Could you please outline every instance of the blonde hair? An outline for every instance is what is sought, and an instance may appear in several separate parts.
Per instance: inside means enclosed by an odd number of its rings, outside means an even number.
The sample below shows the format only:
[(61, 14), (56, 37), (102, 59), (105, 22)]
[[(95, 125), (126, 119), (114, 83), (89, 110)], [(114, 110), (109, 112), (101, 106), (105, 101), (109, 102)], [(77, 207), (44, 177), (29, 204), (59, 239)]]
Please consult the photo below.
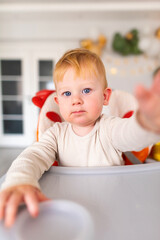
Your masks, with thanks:
[(59, 60), (56, 65), (54, 71), (53, 75), (53, 79), (55, 84), (55, 86), (57, 82), (62, 81), (64, 76), (66, 72), (69, 68), (73, 68), (75, 72), (76, 76), (82, 76), (83, 78), (96, 76), (98, 78), (102, 81), (105, 89), (107, 86), (107, 82), (105, 69), (104, 65), (98, 55), (88, 50), (82, 48), (78, 48), (66, 52)]

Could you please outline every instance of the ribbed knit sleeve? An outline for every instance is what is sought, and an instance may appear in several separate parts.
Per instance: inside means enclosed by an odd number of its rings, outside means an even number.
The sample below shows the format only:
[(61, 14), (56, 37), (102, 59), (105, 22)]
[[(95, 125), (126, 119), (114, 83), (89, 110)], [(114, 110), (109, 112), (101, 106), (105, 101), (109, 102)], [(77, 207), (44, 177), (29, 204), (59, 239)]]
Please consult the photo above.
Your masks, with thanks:
[(154, 133), (150, 131), (148, 131), (141, 127), (141, 125), (137, 122), (136, 117), (136, 112), (131, 118), (127, 119), (120, 119), (116, 118), (112, 120), (114, 121), (112, 122), (110, 131), (112, 142), (115, 148), (123, 152), (126, 151), (138, 151), (159, 141), (160, 139), (160, 135)]
[(2, 184), (1, 189), (3, 189), (17, 185), (27, 184), (40, 188), (38, 181), (44, 172), (48, 170), (56, 159), (57, 147), (56, 137), (54, 133), (53, 132), (53, 128), (50, 128), (44, 135), (39, 142), (37, 142), (32, 145), (24, 150), (13, 162), (11, 166), (6, 175), (6, 178), (4, 183)]

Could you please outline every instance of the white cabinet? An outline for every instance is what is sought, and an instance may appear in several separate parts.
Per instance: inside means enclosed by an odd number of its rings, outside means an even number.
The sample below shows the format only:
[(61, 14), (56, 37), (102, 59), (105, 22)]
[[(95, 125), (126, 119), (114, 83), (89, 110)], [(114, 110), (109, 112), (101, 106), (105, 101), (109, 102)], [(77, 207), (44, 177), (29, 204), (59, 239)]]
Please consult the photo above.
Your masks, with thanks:
[(29, 93), (29, 90), (25, 82), (28, 81), (28, 71), (27, 62), (28, 57), (25, 53), (20, 53), (16, 50), (14, 51), (0, 51), (0, 93), (1, 91), (0, 98), (0, 146), (15, 146), (13, 145), (22, 146), (27, 145), (30, 141), (30, 132), (26, 129), (29, 129), (31, 124), (28, 117), (30, 113), (28, 105), (28, 101), (27, 97)]
[(0, 147), (7, 146), (15, 147), (13, 146), (23, 147), (27, 146), (36, 140), (36, 131), (38, 120), (38, 116), (39, 112), (37, 107), (33, 105), (31, 99), (36, 93), (38, 91), (42, 89), (54, 89), (53, 78), (53, 69), (55, 64), (64, 51), (72, 47), (78, 47), (74, 42), (67, 44), (65, 42), (48, 44), (36, 43), (3, 43), (0, 47)]

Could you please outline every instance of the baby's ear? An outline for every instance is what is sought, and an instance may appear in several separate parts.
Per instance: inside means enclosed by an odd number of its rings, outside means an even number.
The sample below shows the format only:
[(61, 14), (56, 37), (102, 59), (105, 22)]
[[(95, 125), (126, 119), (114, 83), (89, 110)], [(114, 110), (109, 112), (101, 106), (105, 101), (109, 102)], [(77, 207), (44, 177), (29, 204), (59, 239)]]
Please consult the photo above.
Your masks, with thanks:
[(110, 88), (105, 88), (104, 91), (104, 101), (103, 105), (108, 105), (109, 101), (112, 91), (112, 89)]
[(59, 101), (57, 96), (54, 96), (54, 100), (58, 105), (59, 103)]

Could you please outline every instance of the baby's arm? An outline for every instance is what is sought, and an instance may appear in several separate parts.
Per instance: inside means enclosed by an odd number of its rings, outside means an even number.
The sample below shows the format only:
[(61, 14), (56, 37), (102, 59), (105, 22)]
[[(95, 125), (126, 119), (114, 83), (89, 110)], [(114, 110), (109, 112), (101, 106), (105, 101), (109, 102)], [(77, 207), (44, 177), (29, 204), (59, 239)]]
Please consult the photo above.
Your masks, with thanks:
[(154, 78), (153, 83), (150, 89), (147, 89), (142, 86), (137, 86), (135, 93), (139, 106), (139, 108), (137, 112), (137, 119), (140, 125), (144, 128), (150, 131), (152, 131), (156, 133), (160, 133), (160, 71), (159, 71)]
[(37, 188), (33, 186), (29, 185), (18, 185), (20, 186), (16, 186), (3, 190), (0, 194), (0, 220), (5, 219), (5, 226), (10, 228), (13, 224), (15, 220), (18, 207), (21, 203), (25, 203), (29, 212), (30, 213), (32, 217), (36, 217), (38, 214), (38, 202), (40, 202), (48, 200), (48, 198), (43, 195), (41, 191)]
[(42, 176), (43, 172), (48, 170), (54, 161), (57, 149), (56, 148), (56, 142), (55, 137), (52, 131), (48, 130), (47, 132), (41, 140), (41, 141), (34, 144), (28, 148), (24, 150), (12, 164), (7, 174), (4, 182), (2, 185), (2, 190), (0, 193), (0, 219), (5, 219), (5, 225), (10, 227), (14, 222), (18, 207), (21, 203), (25, 203), (29, 211), (32, 216), (37, 216), (38, 212), (38, 202), (43, 201), (48, 199), (43, 195), (39, 189), (38, 179)]
[(123, 152), (128, 151), (138, 151), (159, 141), (160, 137), (160, 70), (155, 78), (153, 83), (150, 89), (148, 90), (139, 85), (136, 91), (136, 96), (138, 101), (139, 107), (138, 111), (130, 118), (126, 119), (113, 119), (113, 124), (111, 128), (111, 137), (114, 147), (118, 149)]

